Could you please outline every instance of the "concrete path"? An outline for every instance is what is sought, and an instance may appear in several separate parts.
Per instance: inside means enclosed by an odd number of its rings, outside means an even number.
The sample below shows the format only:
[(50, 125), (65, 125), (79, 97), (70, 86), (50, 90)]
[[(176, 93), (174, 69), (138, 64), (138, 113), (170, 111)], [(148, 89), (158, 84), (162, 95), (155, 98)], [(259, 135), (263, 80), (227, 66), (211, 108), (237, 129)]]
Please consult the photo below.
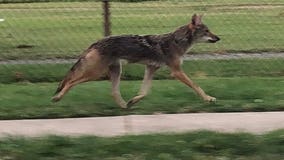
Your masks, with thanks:
[(117, 136), (131, 134), (161, 133), (166, 132), (182, 132), (200, 130), (208, 130), (224, 132), (247, 132), (259, 134), (278, 129), (284, 129), (284, 112), (255, 112), (251, 113), (208, 113), (186, 114), (172, 114), (150, 115), (135, 115), (112, 117), (81, 118), (38, 120), (24, 120), (0, 121), (0, 135), (1, 137), (9, 135), (26, 136), (30, 136), (35, 137), (49, 134), (77, 136), (84, 135), (109, 136)]

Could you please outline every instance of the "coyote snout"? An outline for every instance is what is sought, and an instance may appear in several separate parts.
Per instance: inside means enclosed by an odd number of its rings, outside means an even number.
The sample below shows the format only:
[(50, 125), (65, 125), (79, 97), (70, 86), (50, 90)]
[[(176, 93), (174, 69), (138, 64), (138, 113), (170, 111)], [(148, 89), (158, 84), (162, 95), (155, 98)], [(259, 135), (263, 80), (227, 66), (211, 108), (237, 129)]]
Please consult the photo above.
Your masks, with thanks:
[[(155, 72), (163, 65), (168, 66), (173, 76), (177, 79), (193, 89), (204, 101), (215, 101), (216, 98), (209, 96), (182, 71), (181, 65), (182, 63), (181, 58), (194, 43), (201, 42), (205, 42), (214, 43), (220, 40), (220, 38), (211, 32), (206, 25), (202, 23), (201, 16), (194, 14), (190, 22), (187, 24), (180, 27), (173, 32), (159, 35), (147, 35), (143, 36), (135, 35), (131, 35), (113, 36), (102, 39), (93, 44), (83, 53), (58, 86), (56, 94), (53, 98), (53, 101), (59, 101), (68, 91), (72, 87), (78, 84), (100, 78), (102, 75), (108, 73), (112, 83), (112, 95), (116, 103), (123, 108), (129, 107), (138, 102), (146, 96), (151, 86), (151, 81)], [(120, 59), (124, 59), (131, 63), (141, 63), (146, 65), (145, 75), (140, 90), (136, 96), (135, 96), (127, 102), (121, 96), (119, 87), (121, 72), (121, 66)]]
[(207, 40), (211, 43), (215, 43), (221, 39), (217, 36), (215, 35), (214, 35)]

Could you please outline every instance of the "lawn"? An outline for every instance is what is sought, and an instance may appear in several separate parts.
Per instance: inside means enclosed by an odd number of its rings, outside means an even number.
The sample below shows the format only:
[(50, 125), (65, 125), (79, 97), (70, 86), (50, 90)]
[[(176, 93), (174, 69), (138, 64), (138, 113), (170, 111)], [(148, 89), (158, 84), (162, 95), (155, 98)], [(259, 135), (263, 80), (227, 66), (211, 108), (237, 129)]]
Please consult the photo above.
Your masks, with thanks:
[[(236, 112), (259, 111), (284, 111), (284, 83), (283, 78), (244, 77), (234, 78), (228, 78), (212, 77), (210, 78), (194, 78), (194, 81), (198, 83), (209, 94), (217, 98), (217, 102), (210, 104), (204, 102), (189, 88), (177, 81), (171, 80), (155, 80), (153, 83), (153, 88), (151, 93), (139, 103), (130, 109), (120, 109), (114, 102), (110, 94), (110, 83), (106, 81), (100, 81), (87, 83), (79, 85), (72, 90), (65, 96), (63, 100), (57, 103), (52, 103), (50, 100), (56, 88), (57, 83), (26, 83), (0, 84), (1, 92), (0, 99), (1, 103), (0, 110), (0, 119), (19, 119), (42, 118), (84, 117), (97, 116), (113, 116), (133, 114), (177, 113), (210, 112)], [(123, 97), (128, 100), (138, 92), (141, 81), (123, 81), (121, 85)]]
[[(174, 1), (131, 3), (121, 3), (115, 2), (111, 3), (112, 27), (112, 32), (114, 35), (125, 34), (159, 34), (171, 31), (177, 27), (187, 23), (193, 13), (205, 14), (204, 21), (211, 29), (215, 33), (221, 37), (222, 41), (216, 44), (201, 44), (194, 47), (192, 52), (197, 53), (214, 52), (218, 53), (231, 52), (237, 52), (284, 51), (284, 29), (283, 12), (284, 4), (282, 0), (243, 0), (239, 1), (233, 0), (217, 0), (215, 1), (203, 0), (202, 3), (194, 1)], [(30, 3), (0, 4), (0, 18), (4, 18), (5, 22), (0, 22), (0, 59), (35, 59), (54, 58), (58, 57), (65, 58), (75, 57), (93, 42), (103, 37), (102, 22), (101, 13), (102, 15), (101, 3), (95, 2), (52, 2), (48, 3)]]
[[(0, 119), (50, 118), (77, 117), (104, 116), (113, 116), (133, 114), (176, 113), (209, 112), (218, 112), (275, 111), (284, 110), (284, 83), (283, 79), (284, 71), (284, 59), (239, 59), (237, 60), (203, 60), (185, 61), (183, 65), (185, 72), (189, 75), (209, 94), (217, 97), (218, 101), (212, 104), (205, 103), (189, 88), (185, 87), (185, 85), (172, 79), (167, 68), (161, 68), (156, 74), (152, 92), (146, 98), (131, 109), (125, 110), (120, 109), (113, 101), (110, 95), (110, 82), (106, 81), (99, 81), (82, 84), (77, 86), (68, 93), (60, 103), (52, 103), (50, 100), (57, 87), (59, 79), (60, 81), (72, 64), (26, 64), (0, 65), (1, 78), (0, 88), (1, 92), (0, 99), (1, 103), (0, 108)], [(142, 79), (145, 66), (133, 64), (124, 65), (121, 88), (123, 97), (128, 100), (138, 92)]]
[[(279, 77), (284, 76), (284, 59), (279, 59), (273, 58), (271, 59), (248, 59), (226, 60), (192, 60), (183, 62), (183, 68), (186, 73), (192, 77), (198, 78), (219, 77), (263, 77)], [(36, 63), (32, 64), (26, 63), (28, 64), (9, 64), (11, 65), (4, 64), (0, 65), (0, 83), (30, 82), (34, 83), (39, 82), (56, 82), (61, 81), (67, 72), (71, 67), (75, 63), (62, 63), (46, 64)], [(123, 67), (122, 80), (139, 80), (143, 79), (145, 67), (144, 65), (134, 64), (124, 64)], [(159, 69), (155, 75), (154, 79), (173, 79), (170, 76), (170, 72), (167, 67), (163, 67)], [(108, 77), (104, 77), (105, 80)]]
[(1, 159), (24, 160), (38, 159), (47, 160), (95, 160), (177, 160), (225, 160), (229, 159), (248, 160), (279, 160), (284, 158), (284, 131), (280, 130), (261, 135), (255, 135), (244, 133), (238, 133), (232, 134), (203, 131), (179, 134), (158, 134), (150, 135), (128, 136), (109, 138), (102, 138), (90, 136), (79, 137), (75, 138), (69, 137), (51, 136), (36, 138), (9, 137), (0, 139), (0, 155)]

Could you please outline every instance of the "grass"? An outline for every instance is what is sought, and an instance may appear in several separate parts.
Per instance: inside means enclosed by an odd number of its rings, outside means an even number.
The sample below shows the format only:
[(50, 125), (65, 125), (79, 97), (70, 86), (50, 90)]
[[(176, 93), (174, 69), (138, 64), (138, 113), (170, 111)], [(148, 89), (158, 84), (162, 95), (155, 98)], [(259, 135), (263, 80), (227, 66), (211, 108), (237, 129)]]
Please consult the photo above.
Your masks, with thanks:
[[(111, 4), (112, 21), (112, 32), (114, 35), (123, 34), (158, 34), (172, 31), (174, 28), (187, 23), (193, 13), (205, 14), (204, 21), (215, 33), (221, 37), (222, 41), (216, 45), (208, 44), (197, 45), (192, 52), (202, 53), (205, 52), (215, 52), (219, 53), (230, 52), (238, 52), (283, 51), (284, 41), (283, 37), (284, 31), (283, 10), (284, 4), (282, 0), (251, 0), (247, 1), (221, 0), (214, 1), (204, 0), (202, 3), (194, 1), (174, 1), (131, 3), (120, 3), (116, 2)], [(60, 57), (67, 58), (74, 57), (95, 41), (103, 37), (101, 10), (101, 3), (95, 2), (52, 2), (48, 3), (28, 3), (6, 4), (0, 4), (0, 18), (4, 18), (5, 22), (0, 22), (0, 59), (39, 59)], [(24, 44), (29, 47), (23, 47)]]
[[(189, 75), (193, 77), (199, 78), (214, 77), (242, 77), (246, 76), (267, 77), (278, 77), (284, 75), (284, 59), (240, 59), (238, 60), (206, 60), (184, 61), (183, 66), (185, 72)], [(5, 65), (7, 64), (0, 65), (0, 83), (29, 82), (56, 82), (61, 81), (67, 72), (73, 64), (60, 64), (57, 63), (53, 64), (23, 64)], [(143, 79), (144, 70), (144, 66), (136, 64), (128, 64), (123, 66), (123, 70), (122, 77), (123, 80), (139, 80)], [(154, 79), (171, 79), (170, 75), (170, 71), (166, 67), (162, 67), (155, 75)]]
[[(217, 112), (274, 111), (284, 110), (284, 103), (283, 99), (284, 93), (284, 85), (283, 81), (284, 69), (284, 60), (280, 59), (241, 59), (237, 60), (207, 60), (185, 61), (183, 65), (185, 72), (189, 75), (207, 92), (211, 95), (216, 96), (218, 100), (216, 104), (209, 104), (205, 103), (190, 89), (178, 81), (171, 80), (169, 70), (163, 67), (156, 73), (152, 93), (130, 110), (121, 110), (113, 101), (110, 95), (110, 83), (106, 81), (100, 81), (92, 82), (80, 85), (71, 90), (61, 102), (54, 104), (50, 100), (59, 82), (71, 66), (71, 64), (28, 64), (6, 65), (0, 65), (0, 89), (3, 94), (0, 95), (0, 119), (52, 118), (102, 116), (113, 116), (133, 114), (153, 114), (158, 112), (165, 113)], [(145, 66), (132, 64), (127, 64), (123, 70), (122, 95), (127, 100), (136, 94), (139, 89)], [(46, 82), (44, 83), (33, 83), (35, 82)]]
[[(172, 80), (158, 80), (154, 81), (152, 92), (142, 101), (130, 109), (122, 110), (115, 104), (110, 95), (110, 83), (106, 81), (91, 82), (79, 85), (71, 90), (60, 103), (52, 103), (50, 99), (56, 89), (57, 83), (20, 83), (0, 85), (1, 91), (0, 99), (1, 103), (0, 110), (0, 119), (20, 119), (43, 118), (83, 117), (98, 116), (113, 116), (133, 114), (175, 113), (210, 112), (235, 112), (258, 111), (284, 111), (284, 103), (283, 99), (284, 93), (284, 82), (282, 77), (269, 78), (251, 77), (227, 78), (217, 78), (212, 77), (206, 78), (193, 79), (209, 94), (217, 97), (218, 101), (213, 104), (204, 103), (190, 88), (185, 87), (182, 83)], [(129, 99), (138, 92), (141, 81), (123, 81), (121, 85), (122, 90), (122, 94), (125, 99)]]
[(261, 135), (255, 135), (244, 133), (238, 133), (232, 134), (203, 131), (197, 132), (178, 134), (158, 134), (150, 135), (128, 136), (109, 138), (103, 138), (88, 136), (74, 138), (70, 137), (51, 136), (36, 138), (9, 137), (0, 139), (0, 156), (2, 159), (23, 160), (39, 159), (58, 160), (56, 159), (65, 160), (135, 160), (209, 160), (231, 159), (246, 160), (260, 160), (275, 159), (279, 160), (284, 158), (284, 131), (280, 130)]

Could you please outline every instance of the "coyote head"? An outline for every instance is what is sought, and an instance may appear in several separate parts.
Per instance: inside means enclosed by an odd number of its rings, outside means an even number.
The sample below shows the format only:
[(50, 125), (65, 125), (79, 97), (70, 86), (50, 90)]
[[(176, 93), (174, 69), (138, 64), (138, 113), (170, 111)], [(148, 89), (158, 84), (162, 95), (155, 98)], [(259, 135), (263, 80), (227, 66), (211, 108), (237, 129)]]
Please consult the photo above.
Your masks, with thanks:
[(192, 17), (191, 23), (189, 25), (190, 30), (192, 31), (192, 35), (193, 41), (198, 43), (203, 42), (215, 43), (216, 42), (220, 40), (220, 38), (211, 32), (205, 24), (203, 24), (201, 20), (202, 16), (199, 16), (195, 14)]

